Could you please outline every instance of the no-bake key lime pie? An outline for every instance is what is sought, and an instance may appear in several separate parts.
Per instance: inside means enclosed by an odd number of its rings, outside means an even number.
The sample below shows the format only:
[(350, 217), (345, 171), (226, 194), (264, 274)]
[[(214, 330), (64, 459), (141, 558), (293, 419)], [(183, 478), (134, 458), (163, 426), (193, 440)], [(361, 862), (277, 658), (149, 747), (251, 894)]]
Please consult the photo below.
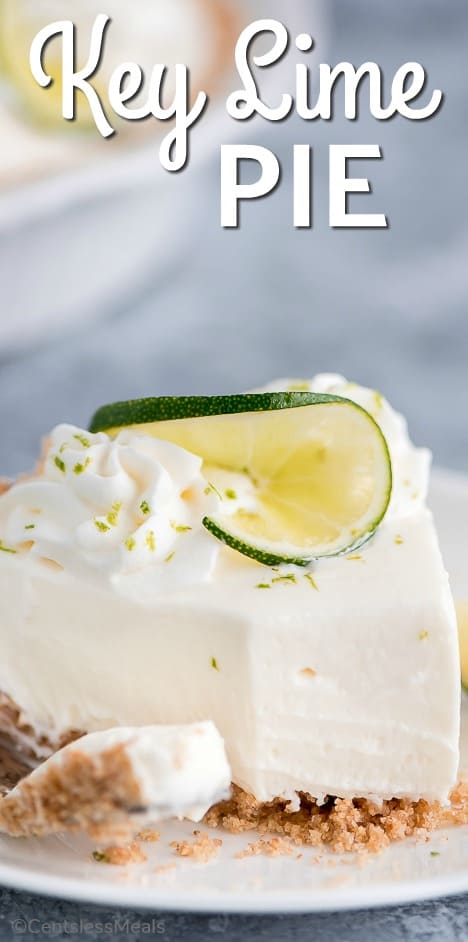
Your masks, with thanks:
[[(256, 826), (341, 850), (382, 844), (440, 822), (458, 777), (460, 675), (455, 612), (431, 514), (426, 506), (430, 454), (411, 445), (404, 421), (379, 394), (329, 374), (305, 383), (281, 382), (245, 396), (146, 399), (101, 408), (86, 431), (64, 424), (50, 432), (38, 470), (8, 487), (0, 498), (0, 673), (2, 741), (6, 756), (24, 772), (43, 763), (0, 802), (0, 825), (12, 833), (41, 833), (61, 827), (87, 826), (90, 807), (102, 809), (91, 825), (111, 823), (115, 810), (158, 817), (162, 812), (200, 817), (211, 807), (206, 821), (239, 830)], [(87, 794), (85, 814), (79, 813), (79, 788)], [(119, 795), (112, 797), (112, 781), (119, 781)], [(116, 762), (125, 773), (115, 777)]]

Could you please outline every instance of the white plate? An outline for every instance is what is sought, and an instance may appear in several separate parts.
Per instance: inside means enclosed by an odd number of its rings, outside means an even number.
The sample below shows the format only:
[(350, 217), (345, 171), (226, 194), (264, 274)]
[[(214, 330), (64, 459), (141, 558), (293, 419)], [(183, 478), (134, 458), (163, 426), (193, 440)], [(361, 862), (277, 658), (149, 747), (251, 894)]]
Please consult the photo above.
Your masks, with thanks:
[[(223, 846), (218, 857), (206, 865), (173, 856), (169, 845), (172, 840), (191, 836), (193, 825), (171, 823), (161, 828), (161, 842), (147, 846), (149, 860), (126, 871), (96, 863), (90, 858), (92, 847), (85, 838), (26, 840), (0, 839), (0, 882), (15, 889), (108, 905), (183, 911), (239, 913), (255, 912), (272, 913), (329, 911), (399, 904), (464, 892), (468, 886), (468, 826), (435, 833), (428, 844), (411, 840), (394, 845), (362, 867), (352, 858), (324, 857), (321, 863), (313, 864), (314, 850), (305, 848), (301, 860), (293, 857), (235, 859), (235, 853), (245, 848), (251, 837), (222, 834)], [(466, 554), (465, 534), (468, 530), (468, 477), (438, 471), (433, 478), (432, 499), (447, 564), (451, 573), (456, 596), (468, 599), (468, 567), (463, 571)], [(465, 708), (464, 763), (468, 767), (468, 712)], [(156, 868), (175, 861), (175, 868), (157, 873)]]

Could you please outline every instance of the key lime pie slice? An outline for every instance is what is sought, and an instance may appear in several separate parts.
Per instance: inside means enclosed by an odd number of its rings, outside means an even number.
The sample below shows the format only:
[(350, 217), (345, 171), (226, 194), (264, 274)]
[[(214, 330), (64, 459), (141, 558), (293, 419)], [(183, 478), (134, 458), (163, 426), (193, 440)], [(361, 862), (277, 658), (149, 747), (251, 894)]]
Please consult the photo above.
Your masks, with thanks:
[(248, 396), (143, 400), (105, 407), (96, 413), (89, 432), (65, 424), (51, 431), (38, 472), (13, 484), (0, 498), (0, 676), (3, 740), (23, 763), (33, 765), (79, 735), (123, 727), (214, 722), (225, 742), (235, 787), (234, 800), (213, 810), (211, 821), (249, 826), (274, 807), (300, 816), (303, 837), (313, 817), (350, 812), (346, 830), (369, 835), (369, 821), (376, 808), (407, 815), (406, 834), (419, 827), (432, 802), (447, 803), (458, 776), (460, 676), (455, 610), (431, 515), (426, 505), (430, 455), (410, 443), (405, 423), (379, 394), (329, 374), (305, 383), (280, 382)]

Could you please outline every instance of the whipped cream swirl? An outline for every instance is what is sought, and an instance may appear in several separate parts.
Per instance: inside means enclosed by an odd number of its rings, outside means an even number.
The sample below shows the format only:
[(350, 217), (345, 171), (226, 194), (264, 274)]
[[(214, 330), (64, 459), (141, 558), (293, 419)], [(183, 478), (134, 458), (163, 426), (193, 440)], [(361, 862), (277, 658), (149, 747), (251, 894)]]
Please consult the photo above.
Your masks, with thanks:
[(169, 586), (209, 580), (221, 545), (202, 527), (203, 516), (217, 512), (220, 501), (218, 494), (202, 474), (202, 459), (171, 443), (125, 429), (113, 441), (104, 433), (92, 434), (70, 425), (60, 425), (53, 430), (47, 442), (46, 452), (37, 476), (17, 482), (0, 500), (0, 545), (6, 551), (27, 552), (33, 557), (48, 560), (81, 576), (106, 578), (124, 591), (136, 588), (142, 598)]

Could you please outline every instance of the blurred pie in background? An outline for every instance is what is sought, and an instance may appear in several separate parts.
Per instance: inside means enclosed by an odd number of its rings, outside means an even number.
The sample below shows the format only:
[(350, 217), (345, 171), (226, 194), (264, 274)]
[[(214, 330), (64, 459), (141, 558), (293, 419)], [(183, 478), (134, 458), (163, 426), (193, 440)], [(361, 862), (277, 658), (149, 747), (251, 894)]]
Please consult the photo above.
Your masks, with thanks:
[[(211, 95), (221, 90), (226, 72), (232, 65), (237, 26), (233, 3), (222, 0), (109, 0), (104, 4), (94, 0), (0, 0), (0, 187), (80, 163), (88, 157), (103, 154), (106, 143), (97, 132), (85, 96), (77, 92), (77, 122), (65, 122), (61, 115), (61, 37), (52, 38), (45, 51), (43, 61), (46, 72), (56, 79), (48, 89), (42, 89), (35, 82), (29, 69), (29, 52), (32, 40), (40, 29), (56, 20), (71, 19), (77, 26), (77, 67), (83, 67), (88, 59), (92, 26), (98, 13), (106, 12), (111, 18), (100, 69), (91, 82), (103, 95), (104, 105), (109, 78), (116, 65), (131, 59), (141, 65), (147, 81), (154, 63), (168, 65), (164, 96), (170, 104), (174, 75), (173, 65), (183, 63), (190, 67), (192, 91), (194, 95), (202, 88)], [(119, 122), (119, 137), (128, 143), (141, 142), (142, 136), (158, 126), (150, 119), (146, 122)], [(135, 101), (135, 106), (147, 98), (147, 84)]]
[[(182, 268), (191, 239), (200, 239), (200, 217), (205, 205), (202, 177), (213, 194), (218, 190), (219, 173), (214, 161), (222, 142), (256, 140), (263, 119), (235, 123), (226, 110), (225, 99), (239, 84), (233, 51), (243, 27), (257, 19), (273, 18), (285, 23), (292, 37), (308, 28), (315, 38), (313, 58), (324, 57), (328, 31), (328, 0), (135, 0), (0, 0), (0, 259), (2, 299), (0, 318), (0, 356), (15, 354), (57, 333), (95, 320), (124, 305), (131, 306), (142, 291), (153, 290), (169, 262)], [(111, 16), (101, 68), (93, 83), (105, 87), (115, 66), (132, 59), (148, 74), (154, 64), (168, 65), (166, 94), (169, 98), (174, 78), (172, 67), (180, 61), (190, 67), (192, 95), (203, 89), (210, 95), (210, 106), (193, 132), (190, 172), (174, 180), (158, 166), (158, 145), (170, 126), (153, 120), (119, 123), (119, 134), (104, 140), (90, 120), (88, 101), (77, 92), (78, 121), (71, 123), (61, 117), (61, 84), (44, 89), (36, 86), (29, 67), (30, 44), (39, 30), (57, 20), (70, 19), (77, 24), (79, 47), (77, 68), (87, 65), (91, 32), (98, 13)], [(257, 77), (263, 100), (274, 102), (291, 84), (296, 57), (292, 47), (291, 54)], [(56, 36), (44, 51), (44, 65), (50, 73), (58, 75), (62, 40)], [(271, 37), (259, 41), (259, 52), (271, 47)]]

